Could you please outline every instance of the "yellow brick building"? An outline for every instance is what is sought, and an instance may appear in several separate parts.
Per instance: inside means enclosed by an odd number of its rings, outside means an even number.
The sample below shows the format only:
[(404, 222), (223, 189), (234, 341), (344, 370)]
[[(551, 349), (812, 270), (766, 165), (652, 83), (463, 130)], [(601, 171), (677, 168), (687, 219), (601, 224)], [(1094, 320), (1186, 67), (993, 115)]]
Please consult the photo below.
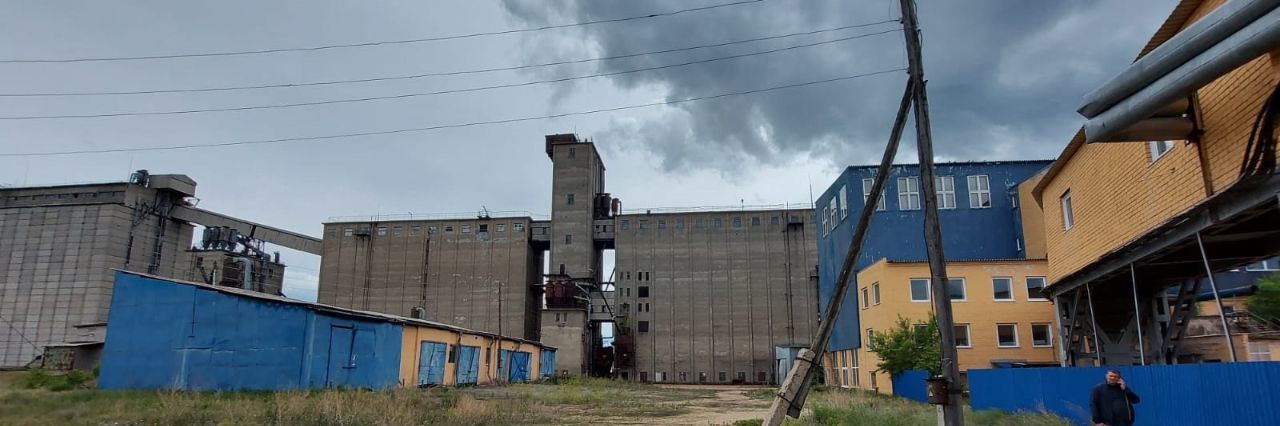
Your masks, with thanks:
[[(951, 281), (953, 316), (955, 320), (959, 367), (962, 373), (971, 368), (994, 368), (993, 362), (1010, 362), (1057, 366), (1058, 360), (1054, 338), (1053, 309), (1048, 300), (1040, 297), (1039, 290), (1045, 283), (1046, 262), (1042, 260), (984, 260), (948, 262), (947, 273)], [(856, 294), (863, 336), (893, 328), (900, 316), (915, 323), (925, 321), (933, 310), (928, 287), (930, 272), (927, 262), (900, 262), (881, 259), (858, 273)], [(869, 389), (892, 394), (892, 384), (887, 373), (876, 371), (880, 358), (865, 344), (863, 348), (829, 352), (824, 362), (829, 385)]]
[[(1247, 155), (1275, 159), (1275, 146), (1265, 143), (1275, 132), (1253, 132), (1265, 102), (1275, 94), (1280, 75), (1280, 52), (1238, 43), (1233, 35), (1208, 48), (1187, 41), (1236, 18), (1245, 23), (1270, 11), (1253, 2), (1226, 2), (1222, 0), (1182, 0), (1139, 55), (1138, 63), (1087, 97), (1081, 111), (1089, 120), (1042, 177), (1024, 182), (1019, 191), (1033, 194), (1043, 208), (1043, 231), (1050, 296), (1058, 301), (1069, 362), (1115, 364), (1172, 363), (1178, 360), (1184, 326), (1197, 288), (1208, 289), (1207, 271), (1221, 272), (1280, 253), (1280, 209), (1276, 208), (1280, 181), (1274, 169), (1243, 168)], [(1180, 295), (1171, 306), (1165, 298), (1171, 287)], [(1138, 82), (1127, 90), (1116, 89), (1125, 81)], [(1179, 49), (1197, 54), (1179, 59)], [(1135, 337), (1140, 328), (1146, 334), (1140, 342)], [(1239, 60), (1218, 53), (1233, 52)], [(1266, 118), (1274, 121), (1277, 110)]]

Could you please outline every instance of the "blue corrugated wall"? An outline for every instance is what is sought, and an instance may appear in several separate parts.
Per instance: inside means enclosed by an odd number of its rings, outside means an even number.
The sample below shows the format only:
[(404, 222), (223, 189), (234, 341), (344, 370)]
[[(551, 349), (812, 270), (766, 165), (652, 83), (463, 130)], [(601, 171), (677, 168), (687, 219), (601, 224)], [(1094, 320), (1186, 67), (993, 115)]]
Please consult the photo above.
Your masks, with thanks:
[(910, 370), (901, 373), (892, 379), (893, 391), (894, 395), (920, 402), (928, 402), (927, 385), (925, 381), (929, 376), (929, 373), (924, 370)]
[[(1137, 424), (1185, 425), (1280, 425), (1280, 362), (1240, 362), (1118, 368), (1133, 391), (1139, 395), (1141, 402), (1135, 406)], [(995, 409), (1010, 411), (1050, 411), (1081, 425), (1091, 424), (1089, 416), (1089, 397), (1092, 387), (1104, 381), (1107, 368), (1028, 368), (1017, 369), (969, 370), (968, 375), (971, 404), (974, 410)]]
[(402, 328), (398, 324), (318, 312), (303, 306), (230, 294), (191, 285), (117, 272), (110, 311), (99, 386), (105, 389), (144, 388), (169, 388), (199, 390), (270, 389), (334, 386), (384, 388), (397, 385)]
[[(1020, 215), (1009, 196), (1009, 190), (1049, 165), (1051, 161), (1017, 161), (1013, 162), (943, 163), (936, 165), (936, 176), (953, 176), (955, 185), (956, 209), (939, 211), (944, 241), (944, 250), (948, 260), (981, 259), (1014, 259), (1024, 257), (1019, 247), (1021, 238)], [(919, 168), (915, 165), (898, 165), (893, 167), (885, 188), (886, 210), (873, 215), (872, 224), (856, 266), (859, 270), (882, 258), (893, 260), (922, 260), (926, 258), (923, 237), (923, 210), (902, 211), (899, 207), (897, 177), (919, 176)], [(817, 215), (821, 216), (824, 207), (828, 207), (833, 197), (838, 199), (841, 186), (847, 189), (848, 213), (829, 235), (824, 236), (821, 217), (815, 222), (818, 226), (819, 270), (819, 306), (824, 312), (834, 290), (835, 280), (845, 256), (859, 215), (864, 204), (862, 198), (862, 179), (874, 177), (876, 166), (848, 167), (816, 201)], [(841, 350), (861, 347), (855, 296), (848, 293), (829, 346), (828, 350)], [(988, 175), (992, 204), (991, 208), (969, 209), (967, 175)], [(875, 201), (869, 200), (874, 209)]]

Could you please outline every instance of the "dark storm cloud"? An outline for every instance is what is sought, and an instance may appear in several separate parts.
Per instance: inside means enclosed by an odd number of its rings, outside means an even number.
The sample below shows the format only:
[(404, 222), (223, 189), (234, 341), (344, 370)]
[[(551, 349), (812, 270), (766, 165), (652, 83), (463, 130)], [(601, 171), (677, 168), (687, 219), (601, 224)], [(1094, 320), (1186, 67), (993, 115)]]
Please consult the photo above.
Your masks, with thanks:
[[(1011, 1), (932, 1), (919, 3), (935, 141), (940, 157), (957, 160), (1047, 158), (1056, 154), (1082, 120), (1072, 111), (1082, 95), (1127, 65), (1173, 6), (1174, 0), (1039, 2)], [(602, 137), (653, 152), (667, 171), (709, 166), (736, 173), (754, 164), (775, 162), (807, 154), (841, 164), (874, 162), (883, 144), (906, 78), (902, 72), (850, 81), (756, 95), (677, 105), (660, 114), (615, 117)], [(614, 55), (721, 42), (897, 18), (897, 1), (773, 0), (765, 2), (625, 23), (584, 26), (572, 31), (545, 32), (526, 37), (524, 51), (531, 61)], [(613, 84), (623, 89), (657, 90), (668, 100), (752, 89), (904, 67), (902, 32), (893, 33), (762, 56), (610, 77)], [(641, 15), (719, 2), (592, 0), (549, 2), (503, 1), (512, 19), (527, 26)], [(799, 38), (594, 63), (593, 67), (545, 69), (538, 72), (558, 76), (620, 71), (754, 51), (899, 28), (897, 22), (877, 26)], [(565, 85), (561, 94), (582, 86)]]

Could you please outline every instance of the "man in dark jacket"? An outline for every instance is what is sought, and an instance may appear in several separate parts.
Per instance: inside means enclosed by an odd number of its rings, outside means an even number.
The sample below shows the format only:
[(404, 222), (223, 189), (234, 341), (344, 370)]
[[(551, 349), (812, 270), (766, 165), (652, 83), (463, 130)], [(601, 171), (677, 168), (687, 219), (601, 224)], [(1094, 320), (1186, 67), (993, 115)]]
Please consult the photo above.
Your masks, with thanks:
[(1134, 424), (1135, 416), (1133, 404), (1139, 403), (1139, 397), (1127, 387), (1119, 371), (1113, 369), (1108, 371), (1106, 375), (1106, 382), (1095, 386), (1091, 392), (1090, 403), (1093, 423), (1098, 426), (1130, 426)]

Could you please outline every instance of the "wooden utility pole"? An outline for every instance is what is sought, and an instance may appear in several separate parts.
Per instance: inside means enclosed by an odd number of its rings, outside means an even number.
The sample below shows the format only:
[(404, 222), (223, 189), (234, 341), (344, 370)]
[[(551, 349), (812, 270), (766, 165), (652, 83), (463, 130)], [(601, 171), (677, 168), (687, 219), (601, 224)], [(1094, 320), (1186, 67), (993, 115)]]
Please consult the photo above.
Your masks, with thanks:
[[(817, 369), (821, 368), (821, 354), (825, 352), (849, 286), (851, 278), (874, 212), (875, 208), (862, 208), (852, 238), (836, 282), (836, 287), (821, 320), (819, 329), (810, 348), (801, 350), (795, 363), (785, 378), (764, 422), (766, 426), (779, 426), (786, 416), (798, 417), (807, 395), (808, 388)], [(914, 95), (912, 80), (908, 80), (894, 124), (868, 198), (870, 204), (881, 198), (901, 137)]]
[(914, 0), (900, 0), (903, 26), (909, 64), (908, 71), (914, 86), (914, 107), (920, 175), (924, 212), (924, 228), (927, 256), (931, 273), (931, 289), (941, 342), (941, 379), (945, 385), (947, 403), (942, 405), (940, 416), (941, 423), (950, 426), (963, 425), (963, 403), (961, 396), (952, 310), (937, 205), (938, 201), (935, 187), (933, 153), (926, 84), (923, 68), (920, 36)]

